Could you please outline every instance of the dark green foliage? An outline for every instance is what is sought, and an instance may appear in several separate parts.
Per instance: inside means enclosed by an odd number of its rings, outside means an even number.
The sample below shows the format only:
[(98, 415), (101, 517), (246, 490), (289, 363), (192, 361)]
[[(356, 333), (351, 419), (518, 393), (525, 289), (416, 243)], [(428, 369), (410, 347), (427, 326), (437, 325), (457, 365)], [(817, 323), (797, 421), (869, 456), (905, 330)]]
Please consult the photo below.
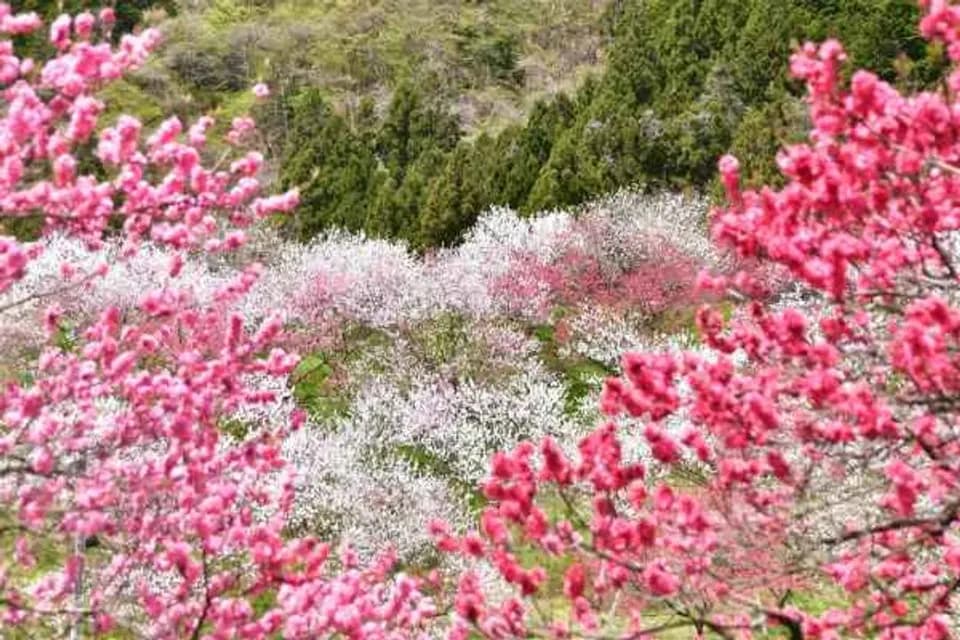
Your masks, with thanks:
[(500, 147), (504, 153), (498, 153), (497, 157), (504, 167), (503, 178), (498, 184), (502, 203), (520, 209), (531, 210), (527, 205), (531, 191), (536, 183), (544, 165), (550, 158), (556, 141), (562, 132), (568, 130), (575, 120), (575, 106), (566, 95), (560, 94), (551, 102), (542, 101), (536, 104), (526, 126), (511, 135), (508, 131), (501, 135)]
[[(899, 84), (914, 87), (935, 83), (944, 70), (943, 52), (926, 44), (917, 33), (918, 9), (911, 0), (622, 0), (610, 3), (606, 18), (611, 38), (605, 75), (586, 81), (573, 100), (562, 94), (534, 106), (526, 124), (509, 126), (495, 136), (484, 135), (456, 144), (458, 128), (419, 85), (401, 84), (375, 133), (372, 148), (334, 114), (307, 117), (313, 130), (295, 134), (296, 147), (283, 168), (289, 186), (317, 172), (316, 184), (306, 191), (302, 237), (331, 224), (409, 240), (419, 248), (455, 244), (486, 207), (506, 204), (526, 213), (573, 205), (622, 187), (714, 188), (717, 157), (732, 149), (741, 159), (747, 181), (754, 183), (776, 180), (775, 152), (784, 144), (801, 140), (806, 126), (800, 88), (787, 77), (788, 58), (801, 41), (838, 37), (847, 45), (851, 68), (866, 67)], [(480, 66), (507, 83), (516, 64), (516, 51), (494, 31), (470, 27), (457, 31), (457, 47), (466, 66)]]
[(378, 157), (394, 179), (401, 183), (408, 167), (425, 153), (434, 149), (448, 151), (456, 145), (461, 135), (459, 124), (454, 116), (447, 114), (439, 101), (428, 102), (420, 91), (411, 82), (404, 82), (395, 90), (387, 113), (376, 135), (376, 149)]
[(781, 183), (782, 177), (772, 160), (783, 146), (802, 141), (806, 133), (806, 108), (800, 99), (784, 95), (774, 100), (751, 107), (743, 115), (730, 146), (731, 151), (741, 160), (741, 170), (744, 181), (748, 186), (775, 185)]
[(397, 89), (383, 118), (377, 119), (369, 102), (362, 102), (354, 118), (335, 112), (317, 89), (302, 90), (289, 101), (290, 123), (281, 175), (284, 187), (300, 187), (302, 206), (292, 223), (299, 238), (309, 238), (325, 228), (336, 227), (390, 237), (414, 238), (418, 231), (417, 220), (431, 184), (443, 171), (447, 155), (462, 136), (456, 118), (448, 113), (434, 95), (429, 98), (411, 84), (403, 83)]
[[(912, 0), (837, 0), (828, 3), (809, 0), (755, 0), (743, 2), (720, 0), (637, 0), (614, 3), (613, 38), (608, 69), (587, 106), (579, 110), (576, 124), (561, 135), (529, 196), (528, 207), (570, 205), (623, 186), (704, 187), (714, 178), (716, 159), (734, 146), (747, 153), (743, 159), (757, 175), (771, 175), (773, 153), (791, 132), (802, 127), (802, 111), (783, 108), (801, 90), (787, 76), (788, 57), (800, 42), (835, 36), (848, 43), (852, 67), (867, 66), (893, 81), (906, 73), (914, 83), (928, 83), (940, 70), (916, 32), (918, 10)], [(741, 123), (748, 125), (748, 131), (740, 132)]]
[(454, 150), (443, 171), (432, 183), (420, 214), (419, 227), (415, 240), (420, 245), (425, 247), (449, 245), (455, 242), (465, 230), (473, 224), (483, 203), (475, 197), (479, 187), (479, 176), (472, 167), (475, 157), (470, 144), (462, 143)]
[(292, 102), (292, 125), (281, 178), (285, 188), (300, 187), (302, 205), (292, 221), (300, 238), (309, 238), (325, 228), (338, 227), (356, 231), (364, 228), (367, 208), (373, 194), (379, 165), (372, 149), (363, 143), (362, 136), (347, 124), (344, 118), (333, 111), (317, 90), (308, 90), (296, 95)]

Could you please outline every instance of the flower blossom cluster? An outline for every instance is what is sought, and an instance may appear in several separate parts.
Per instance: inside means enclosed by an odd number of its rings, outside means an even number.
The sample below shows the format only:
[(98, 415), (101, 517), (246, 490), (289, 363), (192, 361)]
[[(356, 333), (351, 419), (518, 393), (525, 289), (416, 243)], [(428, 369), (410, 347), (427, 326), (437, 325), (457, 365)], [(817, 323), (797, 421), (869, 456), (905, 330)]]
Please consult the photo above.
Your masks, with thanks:
[[(478, 364), (496, 377), (492, 380), (468, 361), (457, 361), (472, 347), (465, 345), (446, 366), (432, 368), (401, 339), (371, 352), (353, 365), (351, 376), (359, 381), (345, 417), (320, 424), (310, 423), (284, 443), (285, 455), (298, 470), (297, 493), (293, 516), (298, 526), (319, 530), (336, 539), (347, 539), (366, 554), (389, 544), (405, 559), (422, 555), (431, 545), (426, 526), (435, 517), (465, 523), (470, 516), (467, 504), (492, 452), (526, 439), (550, 435), (572, 443), (586, 423), (572, 418), (566, 410), (564, 384), (540, 365), (535, 352), (496, 355), (496, 344), (483, 350), (494, 358)], [(368, 358), (376, 360), (378, 367), (372, 374)]]
[(318, 426), (310, 425), (294, 434), (284, 442), (284, 456), (297, 469), (296, 496), (289, 524), (294, 530), (313, 532), (329, 540), (346, 542), (363, 557), (370, 557), (390, 548), (406, 561), (415, 561), (428, 556), (433, 549), (426, 529), (431, 519), (440, 518), (453, 523), (466, 524), (468, 513), (464, 497), (447, 479), (425, 473), (412, 462), (376, 438), (376, 430), (351, 425), (342, 425), (335, 433), (325, 432)]
[[(270, 389), (257, 388), (259, 379), (288, 377), (300, 359), (281, 347), (283, 320), (269, 313), (250, 323), (232, 311), (257, 280), (259, 269), (253, 265), (186, 286), (190, 271), (188, 251), (233, 252), (246, 242), (245, 229), (260, 218), (293, 209), (297, 193), (261, 197), (258, 177), (263, 156), (240, 147), (252, 121), (235, 122), (236, 157), (227, 169), (207, 166), (205, 143), (213, 119), (202, 118), (189, 127), (171, 117), (151, 131), (131, 116), (103, 123), (102, 87), (143, 64), (159, 40), (154, 29), (123, 37), (116, 48), (105, 38), (114, 22), (113, 10), (56, 18), (48, 33), (54, 56), (43, 63), (18, 57), (14, 39), (42, 28), (37, 14), (20, 14), (0, 3), (0, 83), (4, 86), (0, 119), (0, 212), (4, 218), (38, 218), (44, 225), (44, 242), (28, 243), (0, 235), (0, 324), (22, 323), (56, 335), (68, 312), (76, 323), (69, 344), (49, 344), (0, 389), (0, 497), (5, 522), (0, 534), (0, 627), (4, 636), (136, 635), (142, 637), (312, 638), (327, 635), (381, 635), (418, 629), (437, 612), (420, 579), (392, 573), (396, 558), (387, 553), (362, 566), (349, 550), (331, 567), (329, 545), (311, 536), (291, 537), (284, 532), (294, 496), (293, 477), (281, 454), (281, 441), (304, 420), (298, 412), (240, 442), (222, 436), (223, 422), (236, 414), (278, 400)], [(122, 221), (117, 248), (103, 246), (110, 222)], [(77, 158), (91, 148), (95, 173)], [(269, 594), (269, 603), (255, 610), (254, 597)]]
[[(712, 214), (713, 238), (745, 261), (773, 262), (810, 290), (782, 290), (771, 301), (752, 272), (702, 276), (700, 283), (746, 303), (733, 310), (703, 306), (695, 321), (703, 345), (694, 349), (643, 348), (623, 355), (621, 376), (607, 379), (599, 404), (609, 419), (581, 440), (572, 456), (551, 439), (523, 443), (494, 457), (482, 489), (488, 501), (476, 529), (462, 533), (437, 522), (432, 530), (442, 550), (493, 565), (517, 593), (505, 602), (490, 602), (469, 572), (461, 576), (455, 601), (460, 638), (476, 630), (495, 637), (600, 637), (611, 632), (645, 638), (685, 626), (691, 634), (741, 638), (776, 630), (795, 638), (877, 637), (886, 640), (941, 640), (955, 636), (960, 578), (960, 478), (957, 392), (960, 388), (958, 283), (960, 279), (952, 238), (960, 228), (960, 138), (957, 127), (960, 50), (960, 6), (947, 0), (922, 0), (921, 34), (942, 43), (953, 66), (941, 90), (906, 95), (868, 71), (845, 72), (846, 54), (838, 41), (804, 45), (791, 59), (791, 73), (806, 84), (812, 131), (807, 142), (786, 147), (777, 158), (786, 183), (778, 189), (742, 190), (737, 159), (725, 156), (718, 165), (729, 203)], [(543, 610), (538, 601), (559, 578), (568, 607), (562, 616)], [(806, 605), (795, 593), (823, 593), (825, 581), (836, 591), (827, 610)], [(532, 546), (563, 563), (530, 561), (519, 552)], [(640, 437), (649, 445), (650, 460), (635, 460), (631, 440)], [(690, 458), (697, 460), (699, 477), (685, 482), (678, 477)], [(658, 614), (667, 608), (675, 616), (661, 625)], [(564, 508), (552, 508), (559, 494)]]
[[(569, 212), (554, 212), (524, 220), (506, 209), (495, 209), (482, 216), (461, 246), (419, 259), (402, 244), (336, 232), (302, 245), (271, 239), (266, 231), (254, 237), (266, 250), (258, 256), (266, 266), (248, 295), (240, 300), (236, 310), (251, 324), (279, 311), (289, 320), (310, 327), (348, 321), (381, 328), (408, 325), (449, 312), (478, 318), (517, 313), (522, 318), (539, 319), (554, 304), (573, 301), (591, 308), (614, 300), (591, 298), (589, 276), (561, 263), (575, 252), (591, 259), (600, 271), (619, 277), (635, 271), (638, 265), (663, 266), (665, 238), (699, 265), (723, 266), (724, 257), (705, 248), (699, 221), (706, 209), (701, 201), (665, 195), (650, 197), (625, 192), (591, 205), (579, 218)], [(94, 253), (80, 241), (55, 234), (33, 248), (35, 267), (0, 297), (0, 307), (18, 302), (17, 321), (4, 322), (4, 327), (39, 326), (31, 321), (54, 301), (68, 314), (89, 318), (106, 303), (132, 310), (144, 288), (168, 281), (173, 265), (196, 299), (206, 303), (226, 280), (235, 275), (236, 267), (213, 256), (185, 255), (157, 244), (143, 243), (138, 255), (126, 256), (122, 245), (109, 241)], [(640, 289), (640, 307), (645, 296), (651, 305), (656, 293)], [(563, 300), (552, 296), (562, 289), (569, 295)], [(687, 272), (685, 286), (692, 284), (693, 275)], [(114, 267), (100, 275), (98, 270), (109, 264)]]

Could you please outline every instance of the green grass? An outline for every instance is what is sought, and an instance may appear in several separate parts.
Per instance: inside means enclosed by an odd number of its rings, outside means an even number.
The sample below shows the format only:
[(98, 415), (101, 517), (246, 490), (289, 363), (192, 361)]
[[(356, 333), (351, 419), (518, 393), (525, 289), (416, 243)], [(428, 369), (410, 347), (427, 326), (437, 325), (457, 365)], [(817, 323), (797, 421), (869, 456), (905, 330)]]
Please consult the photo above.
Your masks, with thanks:
[(133, 114), (148, 126), (157, 124), (166, 116), (155, 101), (141, 88), (126, 79), (121, 79), (106, 86), (99, 96), (106, 105), (106, 111), (101, 117), (100, 123), (111, 127), (120, 115), (126, 113)]
[(565, 386), (565, 412), (571, 416), (577, 415), (590, 392), (599, 389), (604, 379), (617, 373), (605, 364), (589, 358), (579, 358), (561, 357), (558, 352), (555, 327), (551, 324), (535, 325), (529, 328), (529, 333), (541, 343), (540, 358), (548, 368), (560, 376)]
[(327, 354), (320, 352), (305, 356), (291, 376), (293, 382), (293, 395), (299, 406), (306, 410), (317, 421), (325, 423), (345, 414), (349, 408), (349, 397), (330, 383), (334, 368)]

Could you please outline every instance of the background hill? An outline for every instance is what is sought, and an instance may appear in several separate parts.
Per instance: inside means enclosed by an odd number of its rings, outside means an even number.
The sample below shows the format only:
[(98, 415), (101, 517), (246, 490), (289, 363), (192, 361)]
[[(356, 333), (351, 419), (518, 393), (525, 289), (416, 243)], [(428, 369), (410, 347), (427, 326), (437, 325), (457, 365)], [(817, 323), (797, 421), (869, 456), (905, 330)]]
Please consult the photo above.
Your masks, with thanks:
[[(711, 190), (717, 157), (731, 149), (740, 157), (749, 183), (777, 179), (772, 157), (780, 146), (800, 137), (806, 126), (798, 86), (786, 79), (789, 55), (801, 41), (840, 37), (851, 54), (851, 67), (866, 67), (901, 85), (922, 86), (935, 82), (943, 70), (943, 51), (926, 45), (917, 32), (918, 9), (914, 0), (324, 0), (118, 0), (124, 29), (136, 22), (156, 24), (166, 33), (165, 47), (152, 66), (110, 89), (110, 104), (153, 123), (169, 112), (189, 118), (211, 112), (225, 128), (233, 117), (252, 110), (260, 123), (264, 147), (281, 187), (300, 186), (304, 204), (285, 232), (303, 240), (334, 226), (407, 241), (419, 249), (455, 244), (483, 211), (496, 204), (526, 213), (576, 205), (622, 188)], [(87, 0), (29, 0), (48, 16), (92, 3)], [(255, 105), (249, 87), (265, 81), (274, 93), (268, 104)]]

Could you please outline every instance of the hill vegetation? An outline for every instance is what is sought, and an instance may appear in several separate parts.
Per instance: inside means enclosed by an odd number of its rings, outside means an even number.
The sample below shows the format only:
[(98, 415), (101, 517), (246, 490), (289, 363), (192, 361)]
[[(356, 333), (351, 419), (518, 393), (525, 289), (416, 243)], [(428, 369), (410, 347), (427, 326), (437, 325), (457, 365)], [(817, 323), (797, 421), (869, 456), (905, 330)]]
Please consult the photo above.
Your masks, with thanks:
[[(298, 134), (284, 155), (281, 171), (284, 186), (304, 185), (305, 204), (297, 223), (297, 233), (305, 238), (332, 224), (405, 238), (421, 248), (454, 243), (490, 205), (506, 205), (527, 213), (574, 205), (621, 187), (709, 188), (718, 156), (731, 148), (742, 158), (748, 183), (774, 178), (773, 156), (779, 145), (800, 138), (805, 127), (803, 106), (785, 72), (790, 53), (799, 42), (836, 36), (849, 43), (852, 63), (877, 70), (882, 77), (908, 85), (926, 85), (939, 75), (942, 64), (942, 50), (928, 47), (916, 32), (917, 8), (906, 0), (811, 2), (807, 0), (752, 0), (744, 3), (721, 0), (624, 0), (607, 5), (603, 21), (608, 30), (604, 73), (587, 78), (577, 90), (537, 102), (525, 122), (455, 142), (454, 124), (441, 118), (429, 89), (398, 91), (385, 117), (350, 125), (335, 114), (325, 115), (318, 102), (293, 102), (291, 112)], [(330, 154), (336, 143), (350, 152)], [(400, 148), (408, 152), (398, 155), (389, 151)], [(342, 142), (346, 130), (354, 139)]]
[[(170, 112), (189, 118), (205, 112), (216, 116), (223, 132), (234, 117), (253, 110), (273, 175), (283, 188), (299, 187), (304, 205), (286, 226), (286, 234), (305, 240), (333, 227), (406, 241), (420, 250), (457, 243), (483, 210), (506, 205), (524, 214), (574, 206), (623, 188), (715, 190), (715, 162), (722, 153), (732, 150), (741, 160), (748, 185), (776, 180), (775, 153), (781, 145), (801, 139), (807, 125), (798, 85), (787, 80), (786, 63), (798, 42), (836, 37), (848, 44), (851, 66), (870, 68), (903, 88), (930, 86), (942, 73), (945, 57), (940, 45), (928, 45), (917, 33), (918, 10), (913, 0), (614, 0), (567, 0), (444, 2), (419, 0), (197, 0), (178, 2), (121, 1), (127, 21), (117, 26), (130, 29), (133, 19), (162, 26), (166, 45), (153, 64), (110, 88), (107, 102), (117, 113), (132, 112), (150, 126)], [(268, 83), (275, 99), (256, 105), (248, 89), (255, 81)], [(31, 0), (49, 16), (63, 3)], [(81, 8), (86, 0), (74, 0), (67, 9)]]

